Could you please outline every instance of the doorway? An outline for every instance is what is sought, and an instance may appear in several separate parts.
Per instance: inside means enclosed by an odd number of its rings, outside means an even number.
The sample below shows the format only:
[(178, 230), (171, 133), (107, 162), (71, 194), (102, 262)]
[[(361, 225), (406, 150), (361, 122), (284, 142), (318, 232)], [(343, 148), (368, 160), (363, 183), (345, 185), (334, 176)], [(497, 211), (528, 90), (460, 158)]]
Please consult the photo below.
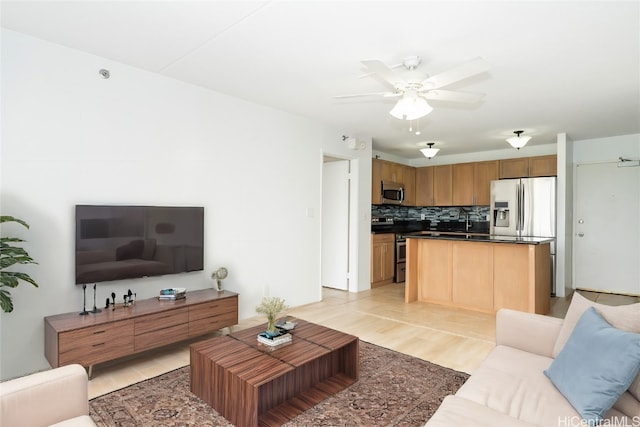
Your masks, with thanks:
[(322, 226), (321, 247), (321, 286), (342, 290), (349, 290), (349, 266), (350, 230), (349, 226), (350, 218), (350, 182), (349, 178), (350, 168), (350, 161), (333, 157), (323, 156), (322, 190)]
[(640, 295), (640, 220), (640, 167), (625, 167), (623, 162), (610, 162), (612, 163), (576, 164), (576, 207), (574, 219), (573, 249), (574, 253), (573, 267), (574, 288), (621, 294)]

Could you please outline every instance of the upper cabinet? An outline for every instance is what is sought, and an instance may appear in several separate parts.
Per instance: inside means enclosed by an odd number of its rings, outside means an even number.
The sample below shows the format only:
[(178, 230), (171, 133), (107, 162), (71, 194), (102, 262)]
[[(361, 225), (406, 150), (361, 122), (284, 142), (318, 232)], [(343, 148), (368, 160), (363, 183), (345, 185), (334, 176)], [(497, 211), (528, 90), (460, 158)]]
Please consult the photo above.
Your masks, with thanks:
[(416, 206), (416, 169), (412, 167), (408, 166), (404, 166), (403, 171), (402, 182), (404, 190), (404, 205), (411, 206)]
[(372, 159), (372, 204), (381, 204), (381, 184), (382, 180), (397, 182), (403, 186), (405, 193), (404, 206), (490, 206), (490, 182), (499, 179), (528, 177), (551, 176), (556, 176), (556, 155), (543, 156), (466, 163), (421, 167), (416, 168), (388, 161), (376, 159)]
[(473, 183), (474, 187), (474, 196), (473, 205), (490, 206), (490, 187), (491, 181), (499, 179), (499, 161), (486, 161), (484, 162), (479, 162), (475, 163), (474, 172), (474, 179)]
[(452, 169), (452, 165), (440, 165), (434, 166), (433, 179), (434, 206), (451, 206), (453, 202), (453, 188)]
[(556, 176), (557, 174), (557, 155), (550, 155), (546, 156), (531, 157), (529, 161), (529, 177)]
[(499, 179), (530, 177), (551, 176), (557, 175), (557, 159), (556, 155), (551, 155), (547, 156), (520, 158), (499, 160), (500, 172)]
[(376, 159), (372, 159), (372, 204), (381, 204), (381, 181), (391, 181), (401, 184), (405, 193), (405, 201), (403, 205), (415, 206), (415, 168), (397, 163)]
[(452, 205), (457, 206), (465, 206), (472, 205), (474, 200), (474, 163), (461, 163), (452, 165)]
[(415, 178), (416, 186), (415, 190), (416, 206), (434, 206), (434, 167), (420, 167), (416, 169), (416, 176)]
[(452, 197), (452, 206), (490, 205), (490, 181), (498, 179), (498, 161), (488, 161), (483, 162), (454, 164), (452, 167), (453, 190)]
[(372, 204), (381, 204), (381, 195), (382, 189), (381, 185), (382, 179), (382, 161), (377, 159), (372, 159), (372, 195), (371, 193)]

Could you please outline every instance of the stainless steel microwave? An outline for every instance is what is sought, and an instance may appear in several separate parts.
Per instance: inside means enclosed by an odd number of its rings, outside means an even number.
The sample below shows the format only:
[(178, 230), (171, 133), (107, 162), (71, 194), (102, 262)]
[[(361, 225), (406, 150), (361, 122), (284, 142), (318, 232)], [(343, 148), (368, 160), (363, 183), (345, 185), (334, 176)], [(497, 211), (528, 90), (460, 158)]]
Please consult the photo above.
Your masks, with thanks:
[(404, 191), (401, 184), (395, 182), (389, 181), (382, 181), (381, 200), (381, 204), (402, 204), (404, 200)]

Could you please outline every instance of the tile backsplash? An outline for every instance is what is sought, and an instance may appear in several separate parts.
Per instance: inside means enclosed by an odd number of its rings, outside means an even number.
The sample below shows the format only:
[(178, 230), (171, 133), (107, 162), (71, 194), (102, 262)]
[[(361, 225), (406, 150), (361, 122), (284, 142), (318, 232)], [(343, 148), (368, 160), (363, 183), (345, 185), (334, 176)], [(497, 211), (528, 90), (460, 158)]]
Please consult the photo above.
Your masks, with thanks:
[(443, 207), (414, 207), (390, 205), (371, 205), (371, 217), (392, 217), (399, 220), (421, 220), (424, 214), (424, 220), (429, 220), (432, 224), (444, 221), (465, 221), (465, 213), (461, 214), (461, 209), (469, 213), (469, 219), (472, 221), (489, 221), (490, 208), (486, 206)]

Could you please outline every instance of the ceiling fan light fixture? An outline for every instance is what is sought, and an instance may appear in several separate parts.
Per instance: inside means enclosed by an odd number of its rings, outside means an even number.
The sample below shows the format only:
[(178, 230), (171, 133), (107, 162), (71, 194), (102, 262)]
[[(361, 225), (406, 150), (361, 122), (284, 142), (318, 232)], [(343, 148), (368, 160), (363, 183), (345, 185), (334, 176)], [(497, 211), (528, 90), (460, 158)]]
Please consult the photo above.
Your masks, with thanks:
[(427, 103), (426, 99), (413, 92), (406, 92), (390, 112), (392, 116), (401, 120), (405, 120), (412, 121), (427, 115), (434, 109)]
[(437, 148), (433, 148), (434, 143), (428, 143), (428, 148), (424, 148), (420, 149), (420, 150), (425, 157), (429, 159), (433, 158), (439, 151), (441, 149)]
[(512, 132), (517, 135), (514, 137), (507, 138), (506, 141), (514, 148), (518, 149), (518, 150), (526, 145), (527, 143), (531, 138), (530, 136), (521, 136), (521, 135), (524, 131), (520, 130)]

